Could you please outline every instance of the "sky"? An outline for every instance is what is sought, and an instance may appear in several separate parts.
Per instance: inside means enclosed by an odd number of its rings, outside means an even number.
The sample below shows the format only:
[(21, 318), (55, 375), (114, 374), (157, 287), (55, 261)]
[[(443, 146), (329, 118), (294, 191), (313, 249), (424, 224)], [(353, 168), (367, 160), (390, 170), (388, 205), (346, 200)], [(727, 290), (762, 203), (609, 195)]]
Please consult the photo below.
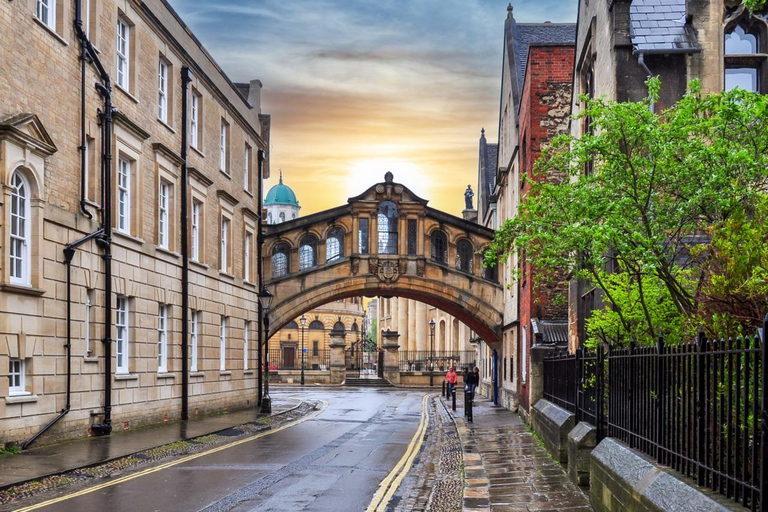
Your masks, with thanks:
[[(270, 150), (272, 177), (266, 182), (265, 191), (278, 181), (278, 169), (283, 169), (284, 181), (297, 194), (303, 216), (343, 204), (382, 179), (387, 171), (434, 207), (460, 217), (467, 183), (476, 190), (479, 130), (485, 126), (489, 142), (496, 142), (501, 76), (503, 32), (507, 0), (379, 0), (375, 1), (321, 0), (170, 0), (171, 4), (233, 81), (243, 83), (255, 78), (262, 80), (262, 112), (272, 116)], [(525, 0), (514, 5), (514, 17), (519, 22), (575, 22), (576, 0)]]

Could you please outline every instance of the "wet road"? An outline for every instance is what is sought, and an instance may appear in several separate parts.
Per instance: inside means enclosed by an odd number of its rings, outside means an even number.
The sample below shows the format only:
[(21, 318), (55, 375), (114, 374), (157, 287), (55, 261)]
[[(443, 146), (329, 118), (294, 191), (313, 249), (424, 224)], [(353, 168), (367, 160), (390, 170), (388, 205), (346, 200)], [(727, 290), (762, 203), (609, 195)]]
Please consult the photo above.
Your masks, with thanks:
[(305, 511), (360, 512), (365, 510), (382, 481), (403, 456), (417, 429), (421, 417), (423, 393), (415, 391), (362, 389), (336, 389), (278, 390), (274, 394), (324, 400), (328, 407), (312, 418), (286, 429), (168, 467), (161, 466), (156, 471), (36, 509), (48, 512), (107, 510), (112, 512), (167, 511), (243, 512), (258, 511)]

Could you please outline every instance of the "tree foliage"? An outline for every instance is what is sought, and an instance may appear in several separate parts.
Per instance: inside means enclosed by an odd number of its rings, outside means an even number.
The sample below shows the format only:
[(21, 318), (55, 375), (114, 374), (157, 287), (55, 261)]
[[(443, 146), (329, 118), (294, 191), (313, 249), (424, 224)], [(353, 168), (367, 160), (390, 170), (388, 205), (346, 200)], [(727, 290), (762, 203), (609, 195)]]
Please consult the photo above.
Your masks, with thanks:
[[(517, 250), (524, 250), (530, 263), (537, 269), (570, 269), (571, 276), (596, 285), (610, 308), (594, 315), (588, 325), (589, 339), (616, 342), (631, 336), (641, 342), (653, 342), (661, 331), (682, 335), (693, 323), (716, 318), (702, 309), (712, 307), (715, 296), (730, 297), (731, 305), (738, 305), (737, 289), (756, 264), (751, 292), (756, 305), (765, 302), (766, 290), (756, 285), (765, 274), (765, 258), (743, 255), (739, 244), (759, 245), (751, 237), (762, 239), (765, 229), (755, 216), (763, 213), (768, 185), (768, 130), (766, 97), (740, 89), (702, 96), (697, 82), (693, 82), (685, 96), (671, 108), (656, 114), (649, 107), (657, 100), (660, 83), (657, 78), (648, 80), (649, 96), (645, 101), (618, 103), (601, 98), (586, 100), (586, 107), (572, 122), (588, 117), (594, 130), (578, 138), (563, 134), (544, 150), (535, 167), (531, 188), (516, 217), (505, 222), (486, 254), (486, 264)], [(724, 307), (716, 311), (742, 324), (754, 324), (753, 317)], [(592, 173), (584, 175), (585, 164), (591, 163)], [(541, 179), (548, 176), (563, 176), (562, 180)], [(718, 278), (728, 268), (727, 280)]]

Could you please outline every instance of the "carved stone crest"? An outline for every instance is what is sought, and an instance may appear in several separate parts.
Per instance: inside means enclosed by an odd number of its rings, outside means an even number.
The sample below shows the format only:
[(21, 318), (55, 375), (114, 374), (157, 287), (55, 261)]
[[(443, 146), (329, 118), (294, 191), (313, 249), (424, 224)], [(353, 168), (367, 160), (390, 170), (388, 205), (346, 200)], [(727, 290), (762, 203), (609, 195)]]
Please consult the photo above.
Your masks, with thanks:
[(384, 260), (378, 268), (377, 276), (381, 281), (390, 283), (396, 281), (400, 274), (399, 269), (398, 262), (394, 260)]
[(426, 260), (422, 258), (421, 258), (416, 261), (416, 273), (418, 277), (423, 277), (425, 276), (426, 264)]
[(352, 257), (350, 258), (351, 266), (351, 271), (352, 275), (357, 276), (359, 272), (360, 257)]
[(399, 272), (402, 276), (403, 275), (407, 274), (408, 266), (408, 260), (404, 258), (400, 258), (402, 259), (399, 259)]
[(372, 274), (376, 274), (378, 270), (379, 259), (373, 256), (369, 258), (369, 273)]

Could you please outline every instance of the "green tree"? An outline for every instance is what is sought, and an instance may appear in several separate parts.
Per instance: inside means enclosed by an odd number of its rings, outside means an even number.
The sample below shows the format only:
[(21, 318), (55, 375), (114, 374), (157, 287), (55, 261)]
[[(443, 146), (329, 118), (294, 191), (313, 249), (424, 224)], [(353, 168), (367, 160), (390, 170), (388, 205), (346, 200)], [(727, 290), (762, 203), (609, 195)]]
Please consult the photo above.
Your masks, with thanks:
[(368, 339), (372, 341), (375, 344), (373, 345), (377, 344), (378, 339), (377, 334), (378, 330), (377, 325), (377, 319), (373, 318), (370, 323), (370, 327), (368, 335)]
[[(648, 80), (649, 96), (645, 101), (617, 103), (600, 98), (586, 101), (586, 108), (572, 122), (588, 116), (595, 131), (578, 138), (563, 134), (544, 150), (535, 167), (531, 188), (516, 217), (505, 222), (485, 256), (487, 265), (515, 250), (524, 251), (530, 263), (537, 269), (568, 269), (572, 277), (591, 282), (602, 291), (609, 308), (594, 315), (588, 324), (589, 339), (616, 342), (633, 337), (641, 342), (654, 342), (660, 330), (680, 336), (701, 319), (713, 318), (702, 314), (703, 297), (714, 290), (715, 259), (737, 253), (706, 250), (737, 226), (732, 219), (752, 219), (768, 190), (768, 126), (765, 96), (737, 90), (702, 96), (697, 82), (692, 83), (686, 95), (672, 107), (660, 113), (651, 112), (650, 105), (657, 101), (660, 82), (656, 78)], [(591, 163), (592, 173), (583, 175), (585, 164)], [(550, 273), (539, 271), (539, 279), (547, 279)], [(731, 243), (738, 243), (739, 235), (733, 234)]]

